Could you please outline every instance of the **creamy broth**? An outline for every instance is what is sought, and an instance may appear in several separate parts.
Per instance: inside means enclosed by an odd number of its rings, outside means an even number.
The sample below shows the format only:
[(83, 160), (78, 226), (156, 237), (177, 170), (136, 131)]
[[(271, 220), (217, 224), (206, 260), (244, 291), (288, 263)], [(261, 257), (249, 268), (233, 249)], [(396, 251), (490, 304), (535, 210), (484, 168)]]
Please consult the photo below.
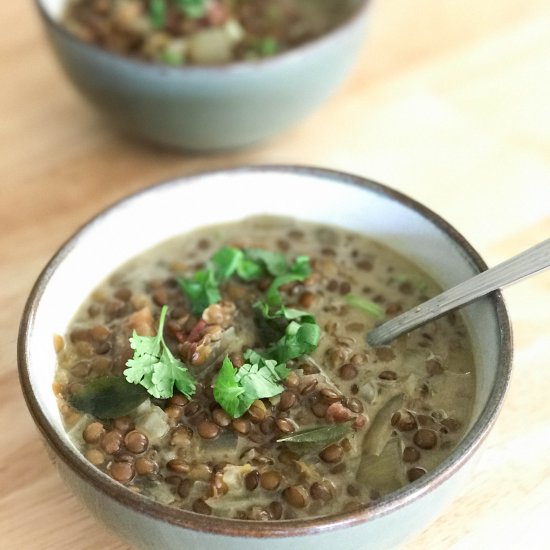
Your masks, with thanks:
[[(283, 218), (255, 217), (237, 223), (203, 228), (161, 244), (122, 266), (91, 294), (78, 310), (65, 336), (55, 338), (59, 361), (54, 388), (65, 424), (75, 444), (94, 465), (127, 487), (165, 504), (200, 513), (242, 519), (272, 520), (327, 515), (365, 505), (423, 476), (449, 455), (462, 436), (470, 418), (475, 385), (472, 348), (460, 315), (450, 314), (384, 347), (371, 349), (364, 338), (372, 327), (422, 302), (441, 291), (435, 282), (417, 267), (395, 253), (361, 235), (333, 227)], [(244, 414), (234, 418), (216, 401), (214, 387), (225, 356), (238, 368), (244, 363), (243, 350), (253, 349), (262, 353), (276, 338), (269, 331), (285, 330), (289, 320), (262, 318), (255, 303), (264, 299), (274, 277), (267, 274), (248, 282), (234, 275), (220, 285), (221, 301), (193, 314), (188, 297), (176, 280), (180, 277), (188, 279), (209, 264), (211, 256), (227, 244), (239, 250), (258, 249), (283, 253), (290, 263), (298, 256), (307, 255), (312, 270), (307, 277), (283, 285), (279, 290), (285, 307), (307, 311), (321, 329), (316, 349), (285, 362), (291, 373), (280, 382), (280, 394), (254, 401)], [(127, 361), (132, 357), (129, 339), (133, 332), (154, 336), (162, 306), (169, 306), (163, 335), (173, 355), (186, 366), (196, 381), (196, 393), (189, 399), (176, 390), (171, 398), (149, 396), (131, 411), (117, 418), (98, 419), (70, 405), (90, 382), (112, 374), (124, 380)], [(298, 435), (311, 428), (321, 428), (303, 439)]]

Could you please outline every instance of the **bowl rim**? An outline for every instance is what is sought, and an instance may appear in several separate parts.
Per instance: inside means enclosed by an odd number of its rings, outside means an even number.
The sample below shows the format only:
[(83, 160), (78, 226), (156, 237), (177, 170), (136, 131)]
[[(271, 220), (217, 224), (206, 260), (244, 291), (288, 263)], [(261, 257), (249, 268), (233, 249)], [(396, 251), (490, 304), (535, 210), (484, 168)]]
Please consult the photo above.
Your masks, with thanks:
[(288, 174), (327, 180), (334, 185), (350, 185), (398, 202), (426, 218), (451, 239), (465, 254), (471, 265), (480, 271), (487, 269), (485, 262), (466, 239), (444, 219), (422, 204), (402, 193), (369, 179), (335, 170), (297, 165), (251, 165), (197, 173), (174, 178), (146, 187), (119, 200), (101, 211), (78, 229), (58, 250), (39, 275), (26, 302), (19, 329), (17, 348), (19, 378), (26, 403), (36, 425), (58, 458), (85, 482), (90, 484), (105, 496), (115, 500), (118, 504), (155, 519), (175, 526), (202, 532), (249, 538), (289, 537), (327, 532), (364, 523), (384, 516), (433, 491), (464, 466), (481, 444), (491, 429), (502, 406), (511, 375), (512, 361), (512, 330), (501, 291), (494, 292), (490, 297), (497, 318), (499, 333), (498, 365), (494, 383), (478, 419), (451, 454), (431, 472), (374, 503), (352, 511), (312, 518), (263, 522), (207, 516), (161, 504), (131, 491), (88, 463), (82, 454), (59, 437), (32, 391), (27, 349), (37, 305), (53, 273), (77, 245), (81, 237), (127, 203), (162, 189), (184, 185), (199, 185), (202, 179), (227, 174), (263, 174), (267, 173)]
[(321, 48), (325, 45), (334, 42), (350, 28), (360, 23), (371, 6), (372, 0), (359, 0), (360, 3), (340, 24), (319, 36), (300, 45), (270, 57), (247, 61), (240, 61), (219, 65), (192, 65), (174, 66), (167, 64), (151, 62), (123, 55), (101, 47), (95, 44), (83, 41), (70, 32), (54, 17), (49, 12), (44, 5), (44, 0), (34, 0), (35, 5), (45, 23), (68, 40), (90, 51), (109, 58), (128, 63), (144, 70), (159, 74), (174, 73), (211, 76), (222, 75), (229, 73), (236, 73), (240, 76), (244, 72), (250, 73), (282, 63), (296, 61), (302, 56), (306, 56), (311, 51)]

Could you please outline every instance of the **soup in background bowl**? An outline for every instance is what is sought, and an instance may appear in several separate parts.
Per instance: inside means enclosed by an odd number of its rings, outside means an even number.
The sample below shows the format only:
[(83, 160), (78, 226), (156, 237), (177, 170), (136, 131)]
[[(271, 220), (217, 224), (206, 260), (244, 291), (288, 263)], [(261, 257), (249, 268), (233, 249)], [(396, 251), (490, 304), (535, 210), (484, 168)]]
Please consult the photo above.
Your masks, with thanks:
[[(390, 547), (425, 526), (455, 494), (469, 472), (470, 458), (496, 417), (509, 376), (511, 345), (508, 322), (500, 294), (468, 306), (460, 316), (444, 318), (379, 350), (368, 349), (363, 334), (376, 323), (485, 268), (483, 263), (463, 238), (438, 217), (415, 202), (373, 182), (334, 172), (296, 167), (256, 167), (205, 174), (161, 184), (125, 199), (90, 222), (59, 251), (41, 276), (29, 300), (21, 328), (19, 355), (22, 383), (29, 407), (66, 481), (100, 519), (137, 547), (179, 548), (181, 541), (197, 540), (207, 548), (236, 548), (244, 542), (264, 548), (281, 548), (292, 540), (304, 548), (329, 548), (344, 535), (353, 547)], [(131, 331), (154, 337), (165, 307), (165, 343), (193, 377), (196, 389), (176, 385), (172, 396), (147, 393), (136, 411), (106, 419), (84, 416), (70, 406), (87, 385), (109, 373), (126, 382), (132, 350), (127, 343)], [(246, 350), (289, 367), (268, 397), (261, 394), (237, 411), (216, 389), (221, 363), (230, 361), (233, 376), (248, 364), (267, 365)], [(247, 270), (236, 271), (219, 286), (221, 302), (231, 310), (227, 319), (220, 315), (218, 299), (196, 306), (185, 282), (197, 282), (197, 273), (216, 267), (216, 254), (226, 246), (260, 266), (255, 278), (240, 277)], [(297, 351), (284, 338), (290, 324), (317, 324), (320, 337)], [(278, 274), (268, 271), (284, 259), (287, 270), (307, 256), (311, 271), (271, 291)], [(58, 337), (59, 371), (52, 335), (67, 334), (63, 351)], [(209, 353), (197, 353), (205, 335), (216, 333), (208, 342)], [(208, 196), (210, 207), (204, 211), (183, 206), (201, 203)], [(147, 310), (145, 323), (136, 323), (136, 312)], [(262, 316), (261, 303), (278, 296)], [(146, 391), (143, 379), (134, 379), (133, 387)], [(287, 311), (303, 310), (292, 318), (278, 312)], [(76, 317), (75, 310), (90, 296)]]

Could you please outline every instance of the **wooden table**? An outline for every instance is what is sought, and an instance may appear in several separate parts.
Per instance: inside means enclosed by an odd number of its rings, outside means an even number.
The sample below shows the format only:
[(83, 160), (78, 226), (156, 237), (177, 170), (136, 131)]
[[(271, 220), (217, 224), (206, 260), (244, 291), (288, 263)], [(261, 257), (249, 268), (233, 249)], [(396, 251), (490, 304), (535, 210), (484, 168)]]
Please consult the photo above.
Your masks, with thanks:
[[(31, 2), (1, 2), (0, 66), (2, 70), (0, 134), (0, 345), (0, 547), (22, 549), (120, 549), (128, 547), (97, 524), (68, 491), (50, 465), (21, 397), (16, 374), (16, 333), (23, 305), (35, 277), (60, 244), (83, 222), (112, 201), (156, 181), (192, 171), (246, 163), (304, 163), (342, 169), (382, 181), (422, 201), (457, 226), (492, 265), (550, 235), (550, 3), (546, 0), (379, 0), (374, 3), (371, 26), (360, 62), (342, 90), (310, 118), (267, 144), (246, 151), (204, 157), (165, 152), (118, 136), (76, 93), (62, 75), (49, 50)], [(547, 359), (550, 348), (550, 275), (546, 274), (505, 291), (515, 331), (515, 370), (505, 407), (486, 443), (474, 478), (444, 515), (403, 548), (407, 549), (548, 548), (550, 537), (550, 370)]]

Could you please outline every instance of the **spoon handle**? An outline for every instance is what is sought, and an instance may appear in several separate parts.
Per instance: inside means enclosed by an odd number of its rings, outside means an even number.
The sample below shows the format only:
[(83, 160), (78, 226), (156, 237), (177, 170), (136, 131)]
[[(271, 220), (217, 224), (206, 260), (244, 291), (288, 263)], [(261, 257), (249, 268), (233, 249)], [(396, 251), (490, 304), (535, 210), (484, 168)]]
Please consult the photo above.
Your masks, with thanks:
[(519, 281), (550, 267), (550, 238), (507, 260), (461, 283), (427, 301), (411, 310), (402, 314), (372, 330), (367, 336), (367, 341), (372, 347), (386, 344), (399, 336), (443, 315), (452, 310), (467, 304), (495, 290)]

